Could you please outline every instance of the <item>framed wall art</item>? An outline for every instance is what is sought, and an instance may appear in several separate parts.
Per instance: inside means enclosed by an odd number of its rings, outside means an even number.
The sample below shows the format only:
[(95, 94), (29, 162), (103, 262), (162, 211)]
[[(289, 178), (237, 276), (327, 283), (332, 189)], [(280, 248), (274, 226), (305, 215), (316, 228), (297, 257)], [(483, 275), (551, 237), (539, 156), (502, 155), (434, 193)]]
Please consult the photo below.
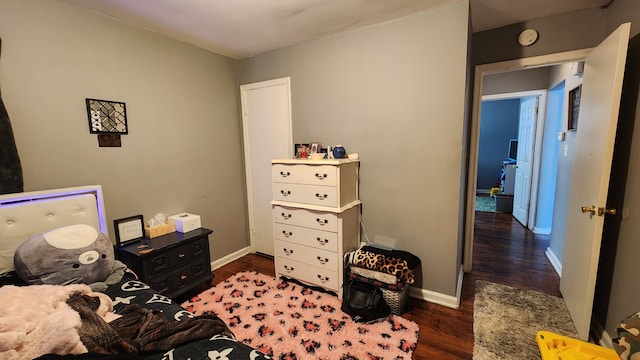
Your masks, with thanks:
[(127, 243), (136, 241), (144, 238), (144, 228), (143, 215), (136, 215), (130, 217), (119, 219), (114, 219), (114, 229), (116, 237), (116, 242), (117, 246), (122, 246)]
[(126, 113), (126, 106), (124, 102), (120, 102), (105, 100), (86, 98), (86, 104), (90, 134), (128, 134), (127, 118)]
[(569, 91), (568, 117), (568, 124), (567, 128), (569, 131), (573, 131), (577, 130), (578, 124), (581, 94), (581, 89), (582, 85), (580, 85)]

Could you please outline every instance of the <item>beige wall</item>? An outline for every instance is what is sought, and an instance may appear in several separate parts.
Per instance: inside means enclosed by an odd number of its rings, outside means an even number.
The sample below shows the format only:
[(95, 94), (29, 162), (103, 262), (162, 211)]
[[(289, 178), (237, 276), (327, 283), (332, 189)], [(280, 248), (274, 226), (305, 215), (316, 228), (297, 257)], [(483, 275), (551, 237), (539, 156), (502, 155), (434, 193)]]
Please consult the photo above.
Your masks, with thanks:
[[(79, 7), (55, 0), (2, 0), (0, 4), (0, 35), (2, 39), (2, 57), (0, 61), (0, 83), (4, 102), (10, 115), (25, 175), (25, 191), (89, 184), (101, 184), (104, 188), (107, 217), (112, 230), (112, 219), (141, 214), (147, 219), (159, 211), (169, 214), (186, 211), (202, 215), (203, 226), (214, 229), (212, 252), (214, 260), (248, 245), (246, 202), (241, 148), (241, 123), (238, 110), (237, 62), (228, 58), (95, 14)], [(122, 136), (122, 148), (99, 148), (96, 136), (89, 134), (85, 102), (86, 97), (126, 102), (130, 134)]]
[(242, 84), (287, 76), (291, 76), (293, 137), (298, 142), (319, 141), (326, 145), (342, 144), (350, 152), (359, 153), (361, 162), (360, 181), (360, 196), (363, 203), (363, 222), (370, 241), (380, 234), (398, 239), (397, 248), (414, 253), (422, 259), (422, 289), (455, 296), (459, 269), (458, 246), (461, 240), (459, 209), (464, 120), (468, 22), (468, 0), (458, 2), (391, 21), (246, 59), (241, 61), (240, 75)]

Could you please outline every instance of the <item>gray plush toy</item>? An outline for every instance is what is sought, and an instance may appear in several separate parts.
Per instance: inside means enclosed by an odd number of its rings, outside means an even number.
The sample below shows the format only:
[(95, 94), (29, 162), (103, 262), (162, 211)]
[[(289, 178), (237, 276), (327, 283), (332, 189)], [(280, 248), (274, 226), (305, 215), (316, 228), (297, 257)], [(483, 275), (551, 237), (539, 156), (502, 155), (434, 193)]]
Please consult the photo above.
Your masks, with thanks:
[(14, 261), (15, 271), (22, 280), (29, 284), (51, 284), (62, 285), (80, 283), (91, 285), (91, 284), (104, 282), (121, 263), (115, 261), (112, 243), (108, 237), (91, 226), (82, 224), (77, 224), (63, 227), (32, 236), (20, 245), (14, 255)]

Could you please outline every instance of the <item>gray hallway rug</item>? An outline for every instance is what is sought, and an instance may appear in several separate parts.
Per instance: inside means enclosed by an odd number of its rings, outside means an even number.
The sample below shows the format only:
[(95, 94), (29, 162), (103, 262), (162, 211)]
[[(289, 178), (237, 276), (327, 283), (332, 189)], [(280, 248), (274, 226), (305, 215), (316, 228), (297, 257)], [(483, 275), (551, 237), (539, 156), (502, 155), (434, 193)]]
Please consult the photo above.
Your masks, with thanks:
[(536, 340), (536, 331), (545, 330), (567, 336), (577, 337), (576, 330), (562, 298), (530, 290), (522, 290), (507, 286), (484, 281), (477, 281), (475, 290), (473, 330), (474, 334), (474, 341), (473, 360), (516, 359), (520, 360), (529, 359), (540, 360), (540, 354)]

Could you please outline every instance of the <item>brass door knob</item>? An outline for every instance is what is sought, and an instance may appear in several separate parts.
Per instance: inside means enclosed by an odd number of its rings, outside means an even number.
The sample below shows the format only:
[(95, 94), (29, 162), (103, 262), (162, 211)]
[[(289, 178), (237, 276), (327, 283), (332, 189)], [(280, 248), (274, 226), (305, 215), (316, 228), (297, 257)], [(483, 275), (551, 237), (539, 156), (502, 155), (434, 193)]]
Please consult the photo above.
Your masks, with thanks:
[(603, 216), (605, 214), (612, 215), (616, 215), (617, 211), (615, 208), (607, 209), (603, 207), (599, 207), (598, 210), (598, 214), (599, 216)]
[(590, 206), (582, 206), (581, 209), (582, 213), (590, 213), (591, 215), (595, 215), (597, 210), (596, 206), (592, 206), (594, 205)]
[(593, 205), (591, 206), (582, 206), (581, 209), (582, 213), (589, 213), (592, 215), (594, 215), (603, 216), (606, 214), (611, 215), (616, 215), (617, 211), (615, 208), (608, 209), (604, 207), (597, 207)]

